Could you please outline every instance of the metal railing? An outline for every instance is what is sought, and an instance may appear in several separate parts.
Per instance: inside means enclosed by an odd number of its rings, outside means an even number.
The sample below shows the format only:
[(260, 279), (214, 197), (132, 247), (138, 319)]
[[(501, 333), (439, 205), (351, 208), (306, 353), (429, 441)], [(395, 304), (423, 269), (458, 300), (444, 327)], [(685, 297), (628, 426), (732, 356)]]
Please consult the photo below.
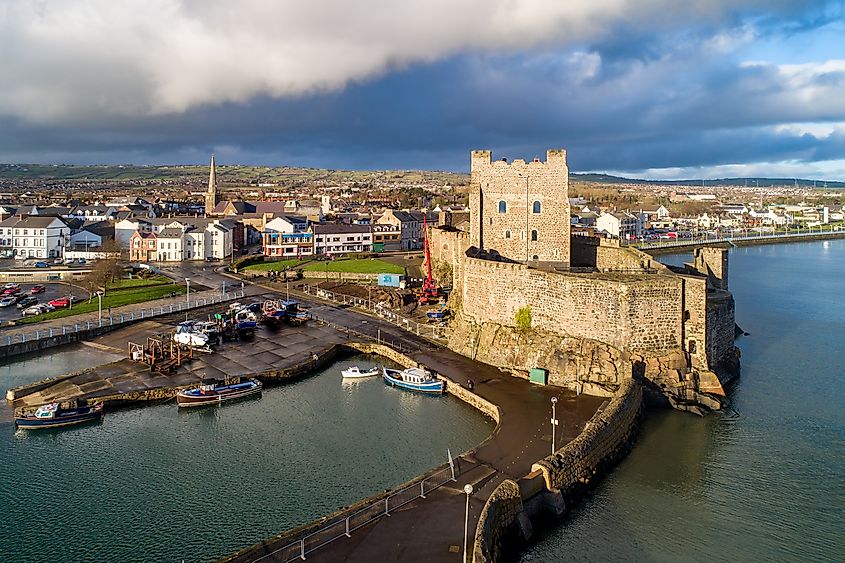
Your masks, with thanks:
[(245, 297), (245, 290), (239, 290), (222, 294), (206, 296), (172, 302), (154, 307), (145, 307), (139, 310), (108, 314), (96, 319), (76, 322), (70, 325), (52, 326), (25, 332), (18, 332), (14, 334), (0, 335), (0, 346), (10, 346), (17, 343), (23, 343), (65, 335), (107, 326), (117, 326), (151, 318), (178, 313), (223, 302)]
[(392, 335), (382, 333), (377, 327), (377, 334), (367, 334), (343, 324), (341, 324), (311, 312), (309, 313), (310, 319), (336, 329), (349, 335), (354, 335), (369, 340), (374, 340), (378, 343), (389, 347), (401, 353), (409, 353), (422, 351), (424, 347), (407, 342), (394, 339)]
[(361, 508), (340, 514), (318, 525), (317, 529), (269, 553), (251, 560), (253, 563), (264, 562), (292, 562), (298, 560), (305, 560), (308, 554), (338, 539), (351, 537), (353, 532), (385, 516), (389, 516), (390, 512), (420, 498), (425, 499), (427, 494), (447, 483), (457, 481), (456, 466), (450, 454), (449, 464), (434, 473), (394, 491), (383, 497), (374, 500)]
[(650, 242), (632, 241), (620, 241), (623, 246), (631, 246), (641, 249), (684, 247), (710, 243), (744, 241), (757, 241), (781, 239), (790, 239), (835, 234), (845, 235), (845, 229), (832, 225), (827, 228), (812, 228), (792, 230), (783, 232), (748, 232), (748, 230), (733, 231), (728, 233), (699, 235), (692, 238), (688, 238), (672, 240), (663, 240)]
[(370, 300), (333, 292), (306, 284), (301, 288), (304, 293), (337, 303), (361, 308), (371, 312), (377, 316), (403, 329), (422, 337), (437, 341), (441, 343), (448, 339), (446, 327), (422, 323), (399, 314), (382, 303)]

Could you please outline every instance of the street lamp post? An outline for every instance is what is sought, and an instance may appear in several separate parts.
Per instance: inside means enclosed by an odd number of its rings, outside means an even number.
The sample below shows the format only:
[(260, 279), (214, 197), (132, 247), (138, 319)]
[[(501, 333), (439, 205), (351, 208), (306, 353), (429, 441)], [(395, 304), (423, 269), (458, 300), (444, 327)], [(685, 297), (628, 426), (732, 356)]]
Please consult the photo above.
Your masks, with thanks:
[(473, 488), (471, 484), (466, 484), (463, 489), (466, 494), (465, 524), (464, 534), (463, 541), (464, 539), (463, 548), (463, 559), (464, 563), (468, 562), (467, 561), (467, 544), (468, 526), (469, 504), (470, 496), (473, 492)]
[(190, 302), (190, 278), (185, 278), (186, 284), (186, 321), (188, 321), (188, 309)]
[(552, 416), (551, 420), (552, 428), (551, 453), (553, 456), (556, 450), (555, 445), (555, 431), (558, 424), (558, 420), (556, 418), (556, 414), (555, 410), (557, 401), (558, 401), (557, 397), (551, 397), (552, 412)]
[(96, 294), (98, 298), (98, 322), (99, 326), (102, 326), (102, 291), (97, 291)]

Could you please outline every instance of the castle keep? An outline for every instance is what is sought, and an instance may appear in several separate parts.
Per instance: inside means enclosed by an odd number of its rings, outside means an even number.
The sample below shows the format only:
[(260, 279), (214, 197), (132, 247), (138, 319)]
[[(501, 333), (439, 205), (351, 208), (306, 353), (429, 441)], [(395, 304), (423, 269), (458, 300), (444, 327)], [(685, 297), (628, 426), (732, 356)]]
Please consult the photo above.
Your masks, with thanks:
[(509, 163), (503, 160), (492, 162), (491, 150), (472, 151), (471, 164), (472, 176), (470, 198), (471, 244), (481, 250), (493, 251), (512, 260), (526, 262), (535, 261), (569, 264), (570, 211), (568, 199), (568, 170), (565, 150), (548, 150), (546, 162), (535, 159), (528, 163), (519, 159)]
[[(525, 375), (533, 367), (549, 369), (550, 383), (593, 394), (611, 395), (627, 378), (642, 378), (653, 392), (679, 408), (698, 411), (719, 407), (724, 383), (738, 372), (738, 352), (734, 345), (734, 301), (728, 289), (727, 249), (699, 248), (693, 263), (681, 268), (666, 267), (636, 249), (622, 248), (613, 240), (570, 236), (566, 151), (549, 150), (545, 161), (493, 161), (490, 151), (473, 151), (470, 202), (471, 217), (468, 229), (436, 228), (431, 231), (432, 258), (447, 266), (451, 279), (440, 281), (454, 286), (450, 301), (455, 310), (450, 341), (453, 348), (469, 356)], [(531, 328), (517, 327), (515, 316), (519, 310), (530, 310)]]

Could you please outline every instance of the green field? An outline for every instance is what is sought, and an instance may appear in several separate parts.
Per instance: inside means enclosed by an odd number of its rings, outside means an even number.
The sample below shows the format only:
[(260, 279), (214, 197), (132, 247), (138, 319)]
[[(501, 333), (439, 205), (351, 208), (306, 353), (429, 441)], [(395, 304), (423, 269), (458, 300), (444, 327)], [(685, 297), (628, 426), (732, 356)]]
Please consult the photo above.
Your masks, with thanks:
[(300, 262), (295, 259), (255, 264), (245, 267), (244, 270), (262, 272), (283, 270), (288, 267), (310, 271), (323, 271), (347, 273), (363, 273), (376, 274), (380, 273), (405, 274), (405, 268), (379, 259), (364, 259), (337, 259), (326, 262), (313, 260), (305, 262)]
[[(160, 280), (152, 280), (119, 280), (123, 282), (130, 282), (129, 286), (121, 284), (110, 290), (102, 299), (102, 307), (105, 315), (108, 308), (112, 308), (159, 299), (168, 296), (172, 293), (182, 294), (186, 293), (186, 285), (163, 284)], [(98, 300), (95, 296), (90, 302), (86, 301), (77, 302), (72, 308), (58, 309), (45, 314), (22, 318), (14, 322), (18, 324), (25, 324), (98, 311)], [(138, 285), (142, 281), (146, 281), (146, 285)], [(136, 282), (133, 286), (132, 282)]]

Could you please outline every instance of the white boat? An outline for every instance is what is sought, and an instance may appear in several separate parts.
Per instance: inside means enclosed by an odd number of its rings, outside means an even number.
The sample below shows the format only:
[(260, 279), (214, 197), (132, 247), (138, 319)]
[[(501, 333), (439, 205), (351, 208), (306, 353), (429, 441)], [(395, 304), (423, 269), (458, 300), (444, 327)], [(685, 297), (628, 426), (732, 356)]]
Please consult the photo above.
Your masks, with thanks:
[(368, 370), (363, 371), (357, 366), (352, 366), (348, 368), (341, 371), (343, 378), (360, 378), (376, 376), (380, 373), (378, 367), (374, 367)]

